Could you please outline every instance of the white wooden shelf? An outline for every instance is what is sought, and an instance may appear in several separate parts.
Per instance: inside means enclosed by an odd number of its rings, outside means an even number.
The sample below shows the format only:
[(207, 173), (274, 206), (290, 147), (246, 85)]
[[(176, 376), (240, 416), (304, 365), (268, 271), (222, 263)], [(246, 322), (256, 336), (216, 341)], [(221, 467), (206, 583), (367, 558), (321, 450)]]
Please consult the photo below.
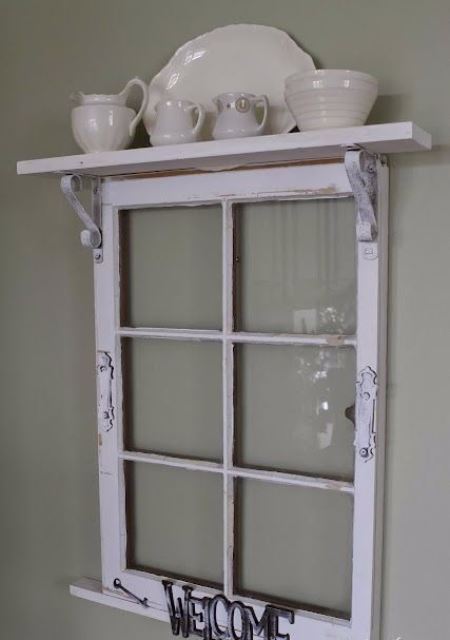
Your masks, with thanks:
[(169, 171), (198, 170), (203, 171), (227, 169), (249, 166), (343, 158), (346, 149), (360, 147), (370, 152), (383, 154), (429, 150), (431, 146), (431, 136), (412, 122), (402, 122), (276, 135), (217, 141), (202, 142), (178, 145), (66, 156), (42, 159), (20, 161), (17, 165), (17, 174), (73, 174), (104, 177)]

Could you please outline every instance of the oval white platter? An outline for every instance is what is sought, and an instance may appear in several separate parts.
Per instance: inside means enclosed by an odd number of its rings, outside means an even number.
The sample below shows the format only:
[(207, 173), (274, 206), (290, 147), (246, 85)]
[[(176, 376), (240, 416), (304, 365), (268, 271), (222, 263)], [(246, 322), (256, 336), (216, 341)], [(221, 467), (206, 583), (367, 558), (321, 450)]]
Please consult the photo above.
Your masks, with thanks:
[(149, 86), (149, 99), (143, 120), (148, 133), (152, 131), (156, 116), (155, 107), (162, 98), (186, 99), (203, 105), (207, 113), (202, 139), (210, 139), (216, 110), (211, 98), (221, 93), (240, 91), (267, 95), (270, 105), (268, 122), (265, 133), (270, 134), (287, 133), (295, 127), (295, 122), (284, 100), (284, 79), (295, 72), (313, 70), (315, 66), (311, 56), (304, 52), (285, 32), (275, 28), (261, 25), (237, 24), (219, 28), (199, 36), (181, 46), (168, 63), (152, 80)]

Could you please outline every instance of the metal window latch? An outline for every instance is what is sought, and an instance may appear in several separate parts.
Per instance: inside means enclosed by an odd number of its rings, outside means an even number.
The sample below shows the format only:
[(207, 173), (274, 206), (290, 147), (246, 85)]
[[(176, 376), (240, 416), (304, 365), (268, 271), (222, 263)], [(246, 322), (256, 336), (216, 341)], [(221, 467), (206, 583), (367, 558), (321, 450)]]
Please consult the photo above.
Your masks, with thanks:
[(114, 588), (122, 591), (144, 607), (147, 608), (149, 607), (148, 600), (147, 598), (140, 598), (136, 595), (123, 586), (120, 580), (121, 579), (115, 578), (113, 582), (113, 584)]
[(88, 213), (79, 199), (76, 194), (82, 187), (81, 177), (75, 174), (73, 175), (66, 175), (61, 178), (61, 189), (63, 194), (83, 224), (85, 228), (80, 235), (82, 245), (93, 250), (94, 259), (97, 263), (102, 262), (103, 257), (102, 246), (102, 235), (98, 225), (101, 213), (98, 181), (94, 182), (92, 198), (93, 217)]
[(357, 210), (357, 237), (359, 242), (372, 242), (376, 239), (377, 233), (376, 205), (377, 187), (377, 156), (362, 149), (352, 150), (346, 150), (345, 157), (345, 166), (348, 178), (355, 198)]

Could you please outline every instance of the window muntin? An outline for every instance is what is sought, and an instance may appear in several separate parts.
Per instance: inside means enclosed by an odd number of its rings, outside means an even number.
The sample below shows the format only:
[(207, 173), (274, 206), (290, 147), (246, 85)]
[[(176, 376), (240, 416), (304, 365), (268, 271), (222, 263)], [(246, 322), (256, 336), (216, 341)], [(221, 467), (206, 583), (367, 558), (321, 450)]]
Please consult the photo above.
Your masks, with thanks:
[[(137, 468), (127, 474), (128, 549), (134, 549), (132, 567), (205, 585), (212, 584), (241, 596), (250, 592), (259, 599), (270, 594), (261, 588), (261, 576), (248, 560), (249, 556), (260, 567), (262, 558), (249, 552), (249, 539), (261, 534), (257, 515), (243, 506), (267, 491), (269, 520), (275, 494), (301, 510), (295, 517), (317, 520), (316, 528), (304, 532), (305, 549), (293, 544), (295, 537), (279, 546), (277, 564), (280, 574), (270, 576), (276, 587), (270, 598), (304, 608), (347, 618), (350, 612), (351, 550), (351, 510), (347, 511), (341, 541), (335, 531), (336, 542), (328, 557), (336, 552), (335, 570), (345, 568), (341, 593), (331, 593), (330, 581), (324, 581), (323, 597), (298, 580), (295, 596), (294, 566), (289, 557), (316, 558), (317, 576), (327, 574), (318, 564), (330, 561), (319, 545), (316, 557), (311, 548), (321, 527), (319, 514), (328, 515), (323, 503), (335, 504), (333, 490), (301, 487), (299, 476), (347, 481), (350, 487), (353, 475), (353, 424), (345, 416), (345, 409), (354, 404), (355, 360), (353, 346), (301, 345), (305, 322), (272, 324), (284, 299), (283, 317), (315, 319), (304, 333), (353, 333), (355, 309), (354, 202), (333, 200), (237, 203), (225, 213), (229, 223), (223, 227), (222, 243), (217, 238), (217, 205), (120, 211), (121, 253), (121, 287), (125, 289), (131, 316), (122, 304), (122, 317), (151, 332), (145, 338), (125, 337), (121, 344), (122, 357), (124, 442), (129, 450), (150, 454), (147, 465), (129, 462)], [(223, 570), (220, 576), (215, 563), (207, 562), (194, 545), (191, 549), (181, 533), (185, 526), (184, 508), (194, 508), (182, 491), (196, 478), (199, 502), (201, 479), (205, 488), (217, 483), (218, 478), (207, 467), (189, 471), (169, 466), (178, 463), (180, 458), (221, 464), (225, 502), (240, 504), (224, 511), (223, 532), (237, 524), (228, 543), (234, 550), (230, 557), (222, 557)], [(222, 318), (216, 342), (207, 332), (218, 329), (204, 305), (187, 304), (179, 292), (185, 289), (202, 298), (197, 275), (217, 271), (217, 256), (225, 258), (220, 249), (225, 244), (232, 255), (221, 275)], [(336, 235), (336, 214), (345, 220), (332, 268), (324, 262), (324, 239)], [(207, 515), (213, 501), (206, 498), (198, 530), (201, 546), (217, 548), (205, 534), (211, 527)], [(271, 470), (292, 474), (294, 485), (272, 484)], [(198, 331), (197, 340), (171, 338), (170, 332)], [(294, 344), (271, 343), (275, 326), (277, 335), (292, 336)], [(172, 534), (176, 516), (169, 517), (176, 499), (180, 504), (177, 536)], [(240, 467), (247, 474), (265, 472), (264, 479), (240, 478)], [(153, 503), (142, 489), (145, 474), (153, 493)], [(295, 251), (296, 240), (308, 253), (299, 259)], [(156, 329), (168, 329), (165, 338), (150, 335)], [(142, 319), (157, 318), (154, 326), (143, 325)], [(212, 250), (205, 254), (206, 239), (210, 234)], [(265, 311), (259, 306), (258, 297), (269, 301)], [(283, 241), (290, 246), (285, 259), (282, 255)], [(204, 291), (207, 298), (212, 289), (211, 280)], [(291, 576), (283, 579), (281, 574), (291, 567)], [(167, 500), (167, 511), (157, 505)], [(346, 502), (351, 505), (350, 494), (343, 494)], [(336, 516), (333, 527), (343, 526)], [(275, 249), (268, 240), (275, 235)], [(259, 343), (250, 341), (257, 334)]]

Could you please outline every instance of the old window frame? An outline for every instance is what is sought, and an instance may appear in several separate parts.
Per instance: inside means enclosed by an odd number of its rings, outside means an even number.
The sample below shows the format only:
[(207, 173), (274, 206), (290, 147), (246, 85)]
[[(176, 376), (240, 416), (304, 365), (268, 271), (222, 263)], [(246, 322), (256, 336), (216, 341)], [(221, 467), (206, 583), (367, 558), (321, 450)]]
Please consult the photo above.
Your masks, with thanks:
[[(348, 491), (354, 495), (352, 592), (352, 616), (350, 622), (303, 610), (296, 610), (294, 624), (285, 629), (293, 640), (323, 640), (330, 637), (346, 640), (374, 640), (378, 637), (384, 446), (386, 330), (388, 171), (384, 159), (375, 157), (376, 233), (369, 240), (359, 228), (357, 247), (357, 331), (355, 337), (323, 336), (293, 336), (232, 333), (233, 259), (233, 205), (240, 202), (287, 199), (354, 197), (360, 212), (357, 223), (368, 224), (361, 218), (364, 201), (359, 197), (342, 161), (323, 162), (319, 164), (228, 171), (217, 173), (163, 176), (105, 180), (101, 188), (102, 260), (94, 262), (99, 419), (98, 423), (100, 500), (103, 592), (122, 599), (127, 597), (112, 586), (117, 577), (130, 591), (148, 599), (150, 606), (145, 610), (137, 604), (132, 609), (164, 621), (168, 618), (161, 577), (126, 568), (126, 537), (124, 463), (129, 460), (222, 473), (224, 480), (224, 573), (224, 593), (232, 600), (235, 596), (232, 583), (233, 502), (230, 498), (235, 477), (258, 477), (284, 483), (315, 487), (319, 490)], [(357, 374), (356, 441), (367, 436), (367, 427), (377, 436), (372, 458), (366, 459), (355, 448), (355, 473), (353, 487), (347, 483), (278, 472), (239, 470), (233, 466), (232, 453), (233, 416), (232, 411), (233, 342), (286, 344), (353, 345), (356, 349)], [(120, 284), (118, 210), (222, 203), (223, 267), (223, 331), (172, 330), (157, 328), (132, 329), (120, 326)], [(223, 344), (224, 470), (212, 469), (220, 465), (184, 459), (167, 461), (155, 455), (124, 451), (123, 446), (120, 340), (124, 337), (215, 340)], [(364, 371), (372, 371), (376, 377), (373, 389), (369, 394), (373, 413), (369, 416), (362, 386)], [(110, 411), (105, 422), (105, 380), (111, 376)], [(260, 616), (266, 603), (246, 598)], [(213, 595), (216, 591), (199, 585), (195, 595)], [(179, 590), (183, 583), (177, 580), (174, 590)]]

